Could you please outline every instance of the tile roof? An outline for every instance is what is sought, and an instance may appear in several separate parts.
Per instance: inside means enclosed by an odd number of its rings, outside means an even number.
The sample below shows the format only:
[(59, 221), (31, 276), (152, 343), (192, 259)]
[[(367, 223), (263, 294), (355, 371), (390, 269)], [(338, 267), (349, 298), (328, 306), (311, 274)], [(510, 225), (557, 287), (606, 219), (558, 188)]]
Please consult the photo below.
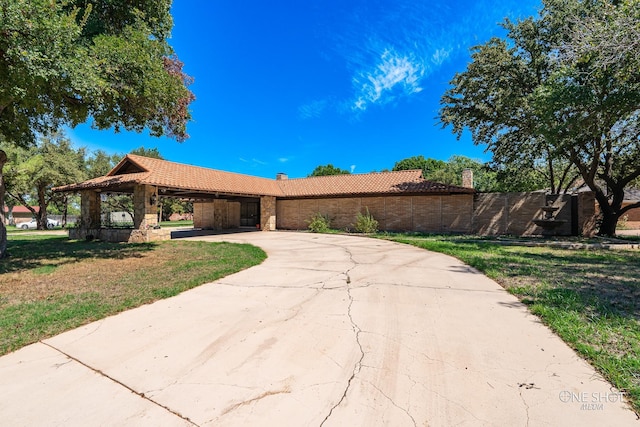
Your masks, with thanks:
[(361, 174), (351, 174), (313, 177), (296, 179), (290, 179), (278, 181), (286, 197), (317, 197), (326, 196), (330, 197), (354, 195), (367, 195), (382, 194), (387, 195), (413, 193), (474, 193), (472, 189), (442, 184), (422, 179), (422, 170), (407, 170), (401, 171)]
[(201, 193), (220, 193), (251, 196), (265, 195), (288, 198), (305, 197), (332, 197), (356, 195), (382, 195), (416, 193), (474, 193), (473, 189), (442, 184), (424, 180), (420, 170), (416, 170), (362, 174), (352, 174), (278, 180), (262, 178), (199, 167), (129, 154), (105, 176), (79, 183), (56, 188), (55, 191), (77, 191), (87, 189), (129, 188), (134, 184), (144, 184), (173, 189), (180, 189)]
[[(31, 214), (32, 212), (26, 207), (21, 205), (17, 205), (12, 208), (12, 212), (13, 214), (22, 213), (26, 213)], [(30, 206), (37, 212), (39, 212), (40, 207), (38, 206)], [(9, 207), (5, 205), (4, 208), (4, 212), (7, 213), (9, 212)]]
[[(121, 187), (127, 184), (144, 184), (162, 187), (187, 190), (205, 193), (229, 193), (238, 195), (255, 196), (263, 195), (280, 196), (281, 192), (275, 180), (250, 176), (172, 162), (163, 160), (129, 154), (104, 177), (100, 177), (80, 183), (56, 188), (56, 191), (73, 191), (89, 189)], [(133, 170), (133, 173), (126, 173), (127, 170)]]

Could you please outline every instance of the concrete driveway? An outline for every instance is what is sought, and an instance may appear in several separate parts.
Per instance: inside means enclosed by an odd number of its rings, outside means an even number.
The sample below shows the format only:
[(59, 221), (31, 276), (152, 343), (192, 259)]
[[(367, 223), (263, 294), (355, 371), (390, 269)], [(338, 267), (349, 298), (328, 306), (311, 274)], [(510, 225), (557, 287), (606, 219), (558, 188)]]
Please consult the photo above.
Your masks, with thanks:
[(30, 346), (0, 358), (0, 423), (5, 425), (70, 426), (106, 425), (193, 426), (439, 426), (640, 425), (622, 400), (621, 395), (496, 283), (451, 257), (385, 241), (350, 236), (279, 232), (255, 232), (204, 237), (198, 240), (248, 242), (264, 248), (270, 257), (261, 265), (179, 295), (93, 323)]

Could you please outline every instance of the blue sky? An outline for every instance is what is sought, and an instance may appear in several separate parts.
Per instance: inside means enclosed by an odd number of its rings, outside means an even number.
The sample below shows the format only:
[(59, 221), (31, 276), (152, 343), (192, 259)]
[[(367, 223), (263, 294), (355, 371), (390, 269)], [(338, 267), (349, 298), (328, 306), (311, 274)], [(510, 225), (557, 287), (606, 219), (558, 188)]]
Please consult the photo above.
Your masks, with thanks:
[(278, 172), (285, 172), (291, 177), (304, 177), (317, 166), (328, 163), (358, 173), (391, 169), (396, 161), (417, 155), (445, 160), (456, 153), (487, 162), (491, 158), (482, 146), (475, 146), (467, 135), (458, 142), (448, 129), (441, 129), (436, 118), (440, 99), (456, 71), (464, 71), (469, 60), (469, 48), (503, 32), (497, 24), (507, 16), (513, 19), (536, 15), (540, 1), (524, 0), (519, 1), (329, 0), (284, 1), (230, 0), (182, 0), (173, 3), (174, 29), (171, 44), (185, 65), (185, 71), (196, 79), (191, 87), (197, 98), (191, 107), (194, 121), (187, 126), (191, 138), (182, 144), (167, 138), (154, 138), (144, 134), (93, 130), (86, 124), (68, 132), (75, 144), (114, 153), (125, 153), (137, 147), (158, 148), (166, 160), (271, 178)]

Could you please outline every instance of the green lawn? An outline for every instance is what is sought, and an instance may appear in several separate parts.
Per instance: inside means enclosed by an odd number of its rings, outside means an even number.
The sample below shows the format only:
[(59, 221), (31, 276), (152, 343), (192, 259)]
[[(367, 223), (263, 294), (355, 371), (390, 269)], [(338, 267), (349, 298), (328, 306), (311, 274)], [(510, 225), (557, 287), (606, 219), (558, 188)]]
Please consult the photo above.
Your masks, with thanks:
[(183, 220), (179, 221), (164, 221), (160, 222), (160, 226), (163, 227), (193, 227), (193, 221), (186, 220)]
[(636, 250), (625, 251), (611, 250), (575, 250), (541, 247), (505, 246), (486, 240), (446, 236), (387, 235), (382, 237), (388, 239), (451, 255), (476, 268), (499, 283), (528, 306), (531, 312), (537, 315), (557, 334), (595, 367), (613, 384), (627, 395), (636, 412), (640, 412), (640, 252)]
[(115, 313), (175, 295), (183, 291), (261, 263), (267, 255), (259, 248), (249, 245), (184, 241), (170, 241), (142, 244), (124, 244), (100, 242), (70, 241), (65, 237), (47, 234), (31, 235), (17, 234), (9, 236), (8, 246), (9, 258), (0, 261), (0, 354), (4, 354), (28, 344)]

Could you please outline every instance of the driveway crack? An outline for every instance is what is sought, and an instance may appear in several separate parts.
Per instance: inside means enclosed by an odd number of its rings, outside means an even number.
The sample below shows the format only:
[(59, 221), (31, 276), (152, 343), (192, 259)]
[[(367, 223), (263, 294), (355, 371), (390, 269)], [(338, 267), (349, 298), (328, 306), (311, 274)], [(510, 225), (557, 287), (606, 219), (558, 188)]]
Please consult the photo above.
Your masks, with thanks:
[(97, 374), (121, 386), (145, 400), (169, 412), (196, 427), (199, 426), (187, 417), (172, 409), (146, 396), (145, 393), (137, 391), (131, 387), (100, 370), (95, 368), (52, 345), (43, 341), (38, 341), (42, 344), (56, 351), (70, 359), (76, 362)]
[(356, 376), (360, 372), (365, 354), (360, 339), (360, 335), (362, 331), (354, 320), (352, 313), (352, 308), (354, 301), (350, 288), (347, 288), (347, 294), (349, 298), (349, 304), (347, 313), (353, 330), (355, 335), (355, 339), (360, 353), (360, 356), (356, 362), (354, 368), (341, 397), (337, 403), (332, 407), (327, 415), (319, 426), (323, 426), (333, 413), (336, 408), (339, 407), (346, 398), (352, 383)]
[(406, 409), (400, 406), (390, 397), (381, 390), (381, 389), (371, 382), (367, 381), (367, 382), (383, 396), (387, 399), (388, 399), (391, 404), (406, 414), (412, 421), (414, 426), (417, 427), (417, 423), (415, 419), (411, 414), (408, 409)]

